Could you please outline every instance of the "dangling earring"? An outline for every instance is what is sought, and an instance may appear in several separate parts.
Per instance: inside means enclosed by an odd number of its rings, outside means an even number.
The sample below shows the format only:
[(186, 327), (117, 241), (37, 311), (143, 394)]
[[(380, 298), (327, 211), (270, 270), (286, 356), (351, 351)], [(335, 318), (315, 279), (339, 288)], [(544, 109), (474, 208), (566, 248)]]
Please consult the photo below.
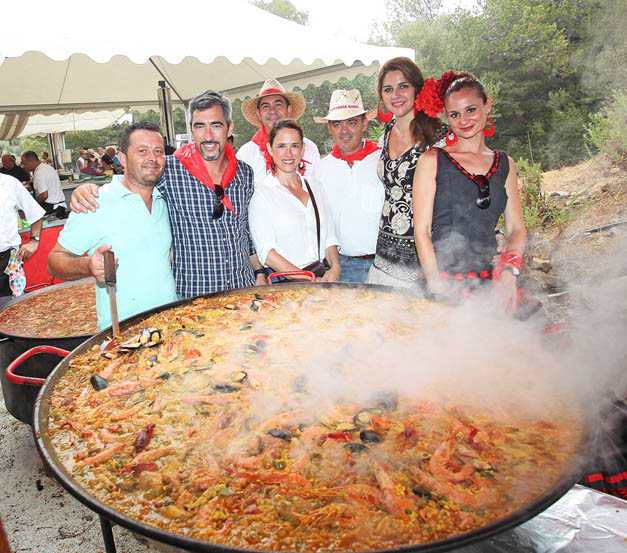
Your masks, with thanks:
[(298, 166), (298, 172), (302, 175), (304, 175), (306, 169), (306, 165), (304, 161), (301, 160)]
[(456, 144), (458, 139), (457, 135), (454, 132), (452, 128), (447, 132), (446, 137), (447, 138), (445, 138), (447, 146), (452, 146)]
[(386, 123), (387, 123), (392, 120), (394, 116), (393, 115), (392, 113), (388, 111), (384, 112), (384, 106), (380, 106), (378, 110), (377, 117), (381, 122)]
[[(487, 137), (491, 137), (493, 136), (495, 132), (495, 128), (493, 120), (489, 117), (488, 116), (485, 127), (483, 130), (484, 135)], [(490, 125), (490, 128), (487, 126)]]
[(271, 172), (273, 176), (276, 176), (276, 166), (274, 162), (275, 161), (271, 161), (270, 166)]

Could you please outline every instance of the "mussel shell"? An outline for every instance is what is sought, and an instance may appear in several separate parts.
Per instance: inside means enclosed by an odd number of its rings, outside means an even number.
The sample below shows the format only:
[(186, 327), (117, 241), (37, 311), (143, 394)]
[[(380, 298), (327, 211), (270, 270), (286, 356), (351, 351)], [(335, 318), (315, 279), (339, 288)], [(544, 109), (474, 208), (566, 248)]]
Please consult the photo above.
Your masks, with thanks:
[(336, 421), (321, 415), (318, 419), (321, 424), (326, 427), (334, 431), (341, 432), (351, 432), (357, 430), (358, 428), (354, 423), (350, 422), (340, 421)]
[(428, 491), (416, 485), (413, 485), (411, 489), (412, 493), (420, 497), (429, 498), (433, 495)]
[(205, 402), (198, 401), (193, 403), (193, 407), (198, 414), (206, 416), (212, 414), (214, 407), (212, 404)]
[(120, 343), (120, 348), (124, 350), (133, 350), (138, 349), (143, 346), (142, 345), (140, 339), (141, 335), (137, 335), (124, 342)]
[(144, 390), (139, 390), (129, 395), (125, 402), (125, 406), (130, 406), (135, 405), (144, 401), (145, 397), (145, 395)]
[(360, 443), (348, 443), (342, 447), (345, 447), (343, 448), (354, 454), (358, 454), (366, 451), (370, 448)]
[(253, 300), (250, 306), (250, 309), (253, 311), (258, 311), (260, 306), (262, 305), (262, 302), (256, 299), (254, 300)]
[(161, 363), (159, 362), (158, 357), (155, 353), (155, 355), (152, 355), (147, 361), (148, 365), (152, 367), (153, 366)]
[(373, 430), (362, 430), (359, 435), (362, 442), (367, 443), (379, 443), (383, 441), (383, 437), (377, 432)]
[(118, 355), (112, 352), (108, 351), (104, 351), (100, 354), (103, 358), (107, 359), (112, 360), (117, 359)]
[(215, 391), (221, 393), (233, 393), (241, 391), (241, 388), (228, 383), (217, 383), (212, 386)]
[(355, 424), (360, 427), (368, 427), (372, 426), (372, 415), (380, 415), (384, 412), (379, 408), (366, 408), (359, 411), (353, 418)]
[(274, 437), (288, 442), (291, 441), (292, 437), (290, 433), (286, 431), (278, 429), (270, 429), (267, 433)]
[(198, 392), (206, 389), (210, 387), (212, 383), (211, 377), (207, 374), (201, 371), (197, 371), (192, 369), (181, 375), (178, 375), (168, 378), (168, 388), (172, 391), (177, 393), (194, 392)]
[(236, 383), (242, 383), (246, 381), (248, 377), (248, 374), (244, 371), (239, 370), (241, 371), (236, 371), (232, 372), (230, 376), (232, 381)]
[(396, 410), (398, 405), (398, 397), (396, 393), (392, 392), (382, 392), (375, 397), (376, 404), (383, 407), (386, 411), (390, 412)]
[(108, 383), (106, 379), (100, 376), (100, 375), (95, 374), (90, 377), (90, 383), (95, 390), (98, 391), (102, 390), (108, 387)]
[(164, 373), (163, 373), (156, 378), (159, 380), (165, 380), (163, 381), (169, 380), (172, 376), (172, 374), (168, 372)]
[(292, 386), (292, 390), (297, 393), (305, 393), (307, 390), (307, 380), (305, 376), (301, 375), (297, 377), (293, 380)]
[(257, 440), (256, 448), (252, 448), (246, 451), (247, 455), (254, 456), (260, 455), (263, 451), (264, 449), (264, 445), (263, 441), (260, 436), (259, 437), (258, 435)]
[(240, 329), (240, 331), (243, 331), (252, 329), (254, 325), (253, 324), (252, 322), (246, 322)]

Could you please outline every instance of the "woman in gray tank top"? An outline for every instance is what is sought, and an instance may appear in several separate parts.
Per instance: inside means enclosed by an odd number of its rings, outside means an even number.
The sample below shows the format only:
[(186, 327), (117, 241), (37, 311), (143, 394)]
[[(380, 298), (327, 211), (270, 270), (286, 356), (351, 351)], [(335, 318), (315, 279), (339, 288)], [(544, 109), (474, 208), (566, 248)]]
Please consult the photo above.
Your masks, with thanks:
[[(420, 265), (419, 277), (426, 280), (429, 292), (433, 294), (450, 294), (463, 289), (473, 291), (483, 283), (493, 282), (491, 293), (512, 313), (522, 298), (515, 283), (520, 272), (526, 237), (526, 231), (518, 190), (515, 163), (505, 152), (489, 150), (484, 139), (494, 133), (494, 124), (489, 117), (492, 105), (481, 83), (471, 73), (451, 73), (441, 88), (442, 98), (450, 126), (446, 136), (446, 147), (433, 149), (421, 156), (417, 164), (413, 195), (414, 217), (414, 233)], [(507, 241), (506, 251), (498, 256), (494, 229), (499, 218), (504, 212)], [(493, 267), (493, 259), (498, 261)]]

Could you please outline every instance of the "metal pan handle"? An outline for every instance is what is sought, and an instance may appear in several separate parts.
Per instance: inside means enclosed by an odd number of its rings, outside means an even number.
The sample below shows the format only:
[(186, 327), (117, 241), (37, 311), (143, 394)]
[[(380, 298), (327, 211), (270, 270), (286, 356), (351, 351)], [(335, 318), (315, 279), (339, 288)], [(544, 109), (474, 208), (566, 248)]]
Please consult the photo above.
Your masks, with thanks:
[(32, 377), (26, 377), (14, 374), (14, 372), (21, 363), (35, 354), (44, 353), (49, 353), (58, 355), (65, 358), (71, 352), (51, 346), (37, 346), (26, 351), (11, 362), (6, 369), (6, 376), (8, 380), (16, 384), (28, 384), (36, 386), (41, 386), (45, 383), (45, 379)]
[(313, 281), (315, 280), (315, 276), (312, 272), (308, 271), (287, 271), (285, 272), (279, 272), (271, 273), (268, 277), (268, 281), (271, 281), (272, 278), (280, 277), (295, 276), (307, 276)]

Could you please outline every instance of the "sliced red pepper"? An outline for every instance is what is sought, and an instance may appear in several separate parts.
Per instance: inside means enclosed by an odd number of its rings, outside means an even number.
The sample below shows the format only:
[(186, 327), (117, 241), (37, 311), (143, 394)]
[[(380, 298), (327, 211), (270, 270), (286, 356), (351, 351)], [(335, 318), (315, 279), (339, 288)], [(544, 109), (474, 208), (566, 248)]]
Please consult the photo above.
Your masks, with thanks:
[(192, 349), (185, 355), (184, 359), (185, 361), (199, 357), (201, 357), (202, 353), (197, 349)]
[(151, 422), (144, 430), (140, 431), (135, 440), (135, 451), (138, 453), (146, 449), (152, 437), (155, 424)]
[(320, 437), (320, 444), (329, 439), (337, 441), (344, 442), (350, 442), (353, 438), (351, 432), (336, 432), (332, 433), (325, 434)]
[(468, 441), (471, 446), (476, 449), (477, 449), (479, 445), (478, 443), (474, 441), (474, 437), (478, 434), (479, 430), (478, 429), (473, 427), (469, 435), (469, 437)]
[(418, 440), (419, 436), (418, 432), (413, 428), (411, 427), (406, 427), (403, 434), (404, 438), (408, 445), (415, 445)]

